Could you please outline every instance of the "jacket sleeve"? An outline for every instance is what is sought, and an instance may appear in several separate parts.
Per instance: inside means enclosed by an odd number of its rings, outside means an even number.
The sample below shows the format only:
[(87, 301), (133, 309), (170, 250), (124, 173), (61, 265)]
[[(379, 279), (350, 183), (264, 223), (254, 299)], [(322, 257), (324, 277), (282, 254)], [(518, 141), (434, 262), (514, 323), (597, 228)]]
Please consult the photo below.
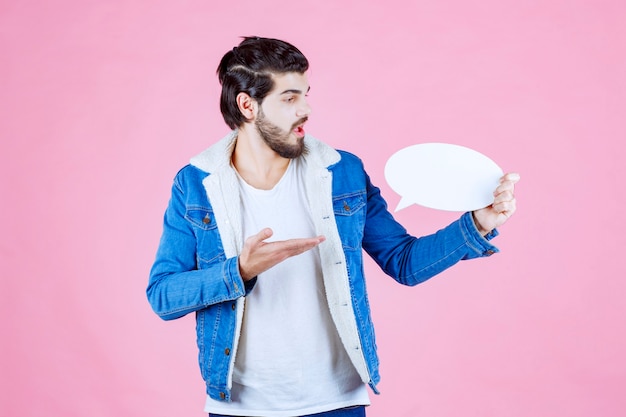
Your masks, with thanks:
[(408, 234), (405, 228), (396, 221), (388, 210), (386, 203), (380, 194), (380, 190), (372, 184), (366, 174), (367, 202), (367, 210), (364, 231), (363, 248), (386, 273), (402, 284), (414, 286), (430, 278), (462, 260), (488, 256), (499, 251), (489, 241), (499, 233), (495, 230), (484, 238), (478, 231), (470, 213), (465, 213), (456, 221), (433, 234), (417, 238)]
[(180, 173), (175, 179), (170, 200), (164, 216), (163, 230), (155, 261), (151, 269), (147, 291), (147, 296), (153, 310), (164, 320), (171, 320), (224, 301), (232, 300), (245, 295), (246, 288), (239, 272), (237, 257), (227, 259), (222, 255), (202, 266), (202, 270), (198, 268), (197, 246), (198, 232), (192, 223), (185, 218), (186, 210), (186, 196), (184, 182)]

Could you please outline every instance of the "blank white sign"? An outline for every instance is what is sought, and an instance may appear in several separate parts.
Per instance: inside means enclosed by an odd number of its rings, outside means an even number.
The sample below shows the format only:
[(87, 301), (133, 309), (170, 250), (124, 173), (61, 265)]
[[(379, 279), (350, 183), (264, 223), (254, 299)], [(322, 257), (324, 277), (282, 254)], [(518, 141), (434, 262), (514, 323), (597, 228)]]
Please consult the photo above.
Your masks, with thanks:
[(416, 204), (435, 209), (450, 211), (471, 211), (489, 206), (493, 201), (493, 194), (503, 174), (502, 169), (488, 157), (472, 149), (458, 145), (443, 143), (425, 143), (407, 147), (397, 152), (390, 157), (385, 167), (385, 177), (390, 187), (402, 197), (395, 211), (400, 210), (412, 204)]

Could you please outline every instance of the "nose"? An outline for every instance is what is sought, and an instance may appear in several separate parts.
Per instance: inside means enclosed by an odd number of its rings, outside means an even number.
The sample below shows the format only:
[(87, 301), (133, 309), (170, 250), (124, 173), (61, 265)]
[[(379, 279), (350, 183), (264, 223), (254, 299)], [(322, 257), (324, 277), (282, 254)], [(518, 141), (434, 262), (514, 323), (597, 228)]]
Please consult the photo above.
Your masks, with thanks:
[(297, 117), (308, 117), (312, 110), (306, 99), (303, 99), (300, 106), (298, 107), (297, 112)]

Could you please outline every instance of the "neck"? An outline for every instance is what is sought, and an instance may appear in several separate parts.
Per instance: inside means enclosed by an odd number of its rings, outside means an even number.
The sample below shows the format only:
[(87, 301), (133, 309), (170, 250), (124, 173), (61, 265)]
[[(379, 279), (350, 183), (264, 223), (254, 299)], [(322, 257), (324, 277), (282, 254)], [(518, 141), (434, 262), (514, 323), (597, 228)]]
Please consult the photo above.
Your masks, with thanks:
[(232, 163), (235, 168), (243, 179), (252, 186), (258, 189), (268, 190), (273, 188), (281, 179), (289, 165), (290, 159), (281, 157), (268, 147), (261, 137), (253, 129), (242, 127), (239, 132), (232, 157)]

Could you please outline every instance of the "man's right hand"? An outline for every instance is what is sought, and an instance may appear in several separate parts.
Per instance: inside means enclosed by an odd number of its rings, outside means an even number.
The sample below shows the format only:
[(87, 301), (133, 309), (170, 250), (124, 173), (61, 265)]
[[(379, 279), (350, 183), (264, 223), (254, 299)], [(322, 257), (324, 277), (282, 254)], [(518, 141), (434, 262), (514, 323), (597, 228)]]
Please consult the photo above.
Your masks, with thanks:
[(249, 237), (245, 242), (241, 253), (239, 257), (239, 268), (242, 278), (247, 281), (290, 257), (298, 255), (307, 251), (317, 246), (325, 240), (325, 236), (319, 236), (311, 238), (300, 238), (281, 241), (269, 242), (264, 242), (273, 235), (273, 231), (269, 228), (265, 228), (256, 235)]

